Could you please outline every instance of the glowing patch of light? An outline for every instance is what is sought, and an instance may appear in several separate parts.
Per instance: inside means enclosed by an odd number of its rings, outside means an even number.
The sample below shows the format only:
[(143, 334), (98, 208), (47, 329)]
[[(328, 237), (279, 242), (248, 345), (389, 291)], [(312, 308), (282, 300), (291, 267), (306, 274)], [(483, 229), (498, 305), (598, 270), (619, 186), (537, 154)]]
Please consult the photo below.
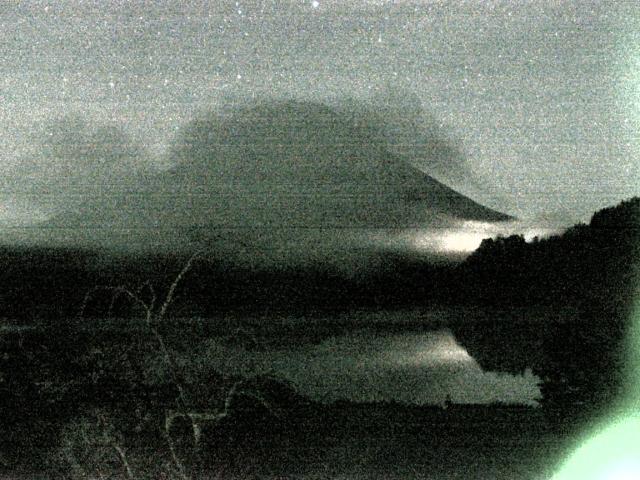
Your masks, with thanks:
[(626, 396), (622, 399), (622, 409), (628, 413), (613, 418), (610, 424), (588, 437), (587, 441), (576, 450), (551, 480), (623, 480), (640, 479), (640, 320), (639, 309), (640, 303), (636, 297), (635, 311), (631, 320), (631, 327), (628, 333), (628, 383), (626, 389)]
[(502, 233), (500, 227), (495, 224), (480, 222), (466, 221), (449, 228), (439, 229), (428, 231), (419, 231), (415, 233), (411, 239), (411, 243), (417, 248), (421, 249), (434, 250), (440, 252), (463, 253), (469, 253), (477, 249), (480, 245), (483, 239), (495, 236)]
[(470, 253), (476, 250), (484, 239), (502, 236), (506, 237), (514, 234), (523, 235), (526, 241), (531, 242), (535, 237), (544, 238), (559, 231), (558, 227), (533, 227), (529, 224), (517, 221), (509, 222), (492, 223), (472, 221), (463, 221), (456, 224), (451, 227), (413, 232), (409, 237), (409, 241), (415, 248), (447, 253)]
[(640, 479), (640, 414), (621, 419), (597, 434), (580, 447), (576, 451), (557, 474), (553, 476), (551, 480), (623, 480)]
[(29, 225), (43, 221), (47, 219), (48, 215), (28, 202), (13, 198), (2, 198), (0, 201), (0, 226), (14, 226)]
[(408, 365), (426, 367), (445, 364), (457, 364), (464, 363), (476, 365), (476, 361), (471, 357), (465, 348), (459, 345), (453, 336), (449, 331), (444, 331), (433, 333), (429, 341), (416, 343), (410, 348), (405, 348), (406, 352), (394, 359), (393, 363), (404, 365)]
[(460, 232), (453, 232), (443, 235), (440, 241), (442, 251), (453, 252), (471, 252), (477, 249), (480, 245), (483, 239), (488, 237), (483, 233), (458, 231)]
[(437, 349), (433, 350), (426, 349), (415, 352), (413, 359), (415, 363), (419, 365), (423, 364), (444, 363), (475, 363), (475, 362), (465, 349), (456, 344), (454, 345), (444, 345)]

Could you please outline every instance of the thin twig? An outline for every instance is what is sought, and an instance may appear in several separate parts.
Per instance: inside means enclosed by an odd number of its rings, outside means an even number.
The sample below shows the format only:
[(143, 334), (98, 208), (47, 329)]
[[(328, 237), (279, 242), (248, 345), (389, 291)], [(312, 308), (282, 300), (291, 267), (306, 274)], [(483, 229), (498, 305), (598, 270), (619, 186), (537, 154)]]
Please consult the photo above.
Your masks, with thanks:
[(112, 445), (118, 454), (119, 458), (125, 469), (127, 476), (130, 480), (135, 480), (135, 476), (131, 467), (127, 459), (126, 453), (122, 447), (116, 443), (112, 441)]
[(97, 285), (90, 289), (85, 296), (78, 314), (78, 319), (82, 319), (89, 301), (94, 294), (100, 291), (114, 292), (114, 296), (126, 295), (137, 304), (141, 306), (145, 311), (147, 318), (150, 314), (149, 306), (138, 296), (132, 292), (125, 286), (113, 286)]
[(244, 384), (246, 383), (246, 380), (238, 380), (232, 387), (226, 397), (225, 402), (225, 413), (227, 413), (231, 407), (231, 402), (234, 396), (239, 396), (241, 395), (256, 400), (267, 410), (273, 415), (279, 419), (280, 416), (272, 407), (267, 400), (257, 393), (252, 392), (242, 389)]
[(107, 313), (107, 317), (111, 318), (112, 316), (114, 307), (117, 300), (121, 295), (122, 293), (119, 291), (117, 291), (113, 293), (109, 307)]
[(164, 317), (169, 306), (172, 303), (175, 291), (182, 279), (191, 268), (193, 264), (196, 259), (201, 253), (201, 251), (196, 251), (188, 260), (171, 285), (164, 302), (158, 315), (157, 316), (157, 320), (162, 320)]
[(180, 459), (178, 454), (176, 450), (175, 444), (171, 435), (171, 427), (175, 419), (179, 417), (183, 417), (184, 413), (170, 411), (165, 414), (165, 421), (164, 430), (167, 441), (172, 459), (178, 470), (178, 472), (182, 480), (190, 480), (189, 476), (184, 465)]
[[(161, 334), (158, 329), (158, 323), (163, 320), (169, 307), (174, 299), (175, 293), (184, 276), (188, 273), (201, 251), (196, 251), (188, 260), (171, 284), (164, 301), (158, 313), (154, 315), (157, 298), (155, 290), (151, 282), (147, 281), (140, 285), (136, 293), (124, 286), (111, 287), (107, 286), (97, 286), (88, 291), (82, 303), (78, 317), (82, 318), (92, 294), (102, 290), (114, 292), (109, 309), (110, 313), (117, 298), (123, 295), (142, 307), (145, 312), (145, 323), (156, 340), (161, 354), (167, 364), (172, 381), (178, 391), (178, 412), (168, 412), (165, 417), (164, 429), (172, 459), (182, 480), (191, 480), (184, 465), (180, 459), (171, 434), (171, 428), (174, 420), (179, 417), (189, 418), (192, 426), (195, 443), (199, 443), (201, 432), (200, 422), (222, 418), (223, 414), (206, 414), (187, 412), (189, 403), (181, 380), (178, 375), (177, 365)], [(114, 441), (110, 442), (117, 452), (130, 480), (134, 479), (133, 472), (127, 460), (125, 451)], [(141, 298), (145, 285), (151, 293), (151, 299), (147, 303)], [(237, 384), (230, 390), (229, 395), (234, 395), (237, 389)], [(263, 399), (255, 397), (268, 407)]]
[(147, 280), (140, 285), (137, 292), (137, 295), (142, 295), (142, 294), (144, 287), (148, 288), (151, 294), (151, 299), (149, 303), (148, 303), (150, 311), (154, 311), (157, 299), (156, 293), (152, 283), (148, 280)]
[(98, 422), (98, 427), (102, 429), (102, 435), (106, 444), (114, 448), (125, 470), (129, 480), (135, 480), (135, 476), (127, 458), (124, 448), (119, 445), (115, 437), (110, 430), (113, 430), (113, 425), (109, 423), (105, 416), (101, 412), (96, 415)]

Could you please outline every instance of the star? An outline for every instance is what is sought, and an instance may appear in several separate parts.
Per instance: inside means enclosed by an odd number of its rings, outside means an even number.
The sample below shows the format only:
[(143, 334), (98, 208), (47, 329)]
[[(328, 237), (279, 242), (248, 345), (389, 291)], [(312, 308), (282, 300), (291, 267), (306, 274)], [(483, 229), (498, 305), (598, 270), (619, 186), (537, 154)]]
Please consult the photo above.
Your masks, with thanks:
[(318, 0), (313, 0), (311, 3), (311, 5), (314, 9), (319, 7), (320, 4)]

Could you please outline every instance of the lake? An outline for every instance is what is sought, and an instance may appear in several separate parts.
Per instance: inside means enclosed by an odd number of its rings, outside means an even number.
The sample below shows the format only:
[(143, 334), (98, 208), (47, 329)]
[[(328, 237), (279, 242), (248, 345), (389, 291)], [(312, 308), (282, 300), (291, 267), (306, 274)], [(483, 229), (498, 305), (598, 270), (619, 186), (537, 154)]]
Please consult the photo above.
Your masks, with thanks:
[(338, 400), (365, 401), (397, 401), (410, 404), (443, 404), (448, 400), (455, 403), (503, 403), (536, 406), (541, 398), (539, 378), (526, 369), (522, 375), (485, 371), (458, 342), (450, 330), (442, 327), (432, 313), (419, 315), (414, 312), (360, 312), (349, 316), (326, 319), (272, 318), (243, 327), (244, 340), (239, 342), (217, 337), (207, 339), (200, 347), (200, 361), (225, 373), (247, 375), (268, 373), (289, 380), (303, 393), (318, 401), (327, 402)]

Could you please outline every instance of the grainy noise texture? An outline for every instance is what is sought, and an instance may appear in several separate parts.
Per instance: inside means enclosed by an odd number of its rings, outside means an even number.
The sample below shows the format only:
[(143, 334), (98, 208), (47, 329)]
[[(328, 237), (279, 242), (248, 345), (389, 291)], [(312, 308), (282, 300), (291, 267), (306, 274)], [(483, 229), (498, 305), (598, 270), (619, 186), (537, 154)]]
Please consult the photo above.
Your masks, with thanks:
[(136, 0), (0, 1), (0, 478), (136, 479), (425, 479), (506, 480), (567, 478), (575, 473), (640, 479), (635, 424), (638, 394), (637, 318), (632, 317), (640, 263), (640, 7), (636, 1), (520, 0)]

